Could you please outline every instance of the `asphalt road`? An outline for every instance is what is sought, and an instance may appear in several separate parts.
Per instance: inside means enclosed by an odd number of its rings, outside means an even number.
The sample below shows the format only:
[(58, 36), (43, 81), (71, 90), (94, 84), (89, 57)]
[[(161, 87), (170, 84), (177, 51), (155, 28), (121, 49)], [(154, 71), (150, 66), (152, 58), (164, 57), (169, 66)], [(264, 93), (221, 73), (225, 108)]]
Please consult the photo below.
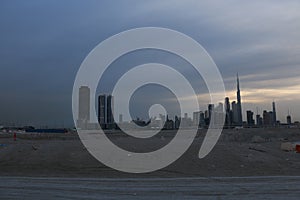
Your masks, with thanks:
[(155, 199), (246, 199), (299, 199), (300, 195), (300, 177), (255, 177), (205, 178), (147, 178), (139, 179), (135, 178), (129, 179), (121, 179), (109, 178), (105, 179), (97, 178), (44, 178), (22, 177), (0, 177), (0, 199)]

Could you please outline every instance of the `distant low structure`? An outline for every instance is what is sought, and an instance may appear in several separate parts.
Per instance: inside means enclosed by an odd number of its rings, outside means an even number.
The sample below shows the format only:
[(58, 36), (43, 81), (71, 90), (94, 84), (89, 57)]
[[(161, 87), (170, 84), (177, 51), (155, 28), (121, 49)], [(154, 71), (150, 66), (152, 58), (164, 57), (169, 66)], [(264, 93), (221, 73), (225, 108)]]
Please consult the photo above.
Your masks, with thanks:
[(26, 129), (25, 132), (34, 133), (66, 133), (69, 131), (66, 129), (62, 128), (60, 129)]

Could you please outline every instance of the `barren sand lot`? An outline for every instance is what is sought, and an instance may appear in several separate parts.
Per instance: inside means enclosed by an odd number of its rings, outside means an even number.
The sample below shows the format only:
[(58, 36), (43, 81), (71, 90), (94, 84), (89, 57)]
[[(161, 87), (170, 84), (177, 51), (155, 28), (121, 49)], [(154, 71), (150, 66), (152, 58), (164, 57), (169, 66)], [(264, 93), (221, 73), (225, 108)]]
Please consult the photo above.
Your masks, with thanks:
[[(254, 129), (225, 129), (217, 144), (211, 153), (203, 159), (198, 159), (198, 152), (205, 134), (207, 130), (199, 130), (198, 135), (189, 149), (182, 157), (172, 164), (165, 168), (155, 172), (143, 174), (132, 174), (119, 172), (104, 165), (91, 156), (81, 142), (76, 134), (17, 134), (17, 141), (14, 141), (12, 134), (4, 133), (0, 133), (0, 176), (19, 176), (58, 177), (85, 177), (106, 178), (110, 177), (114, 178), (147, 177), (204, 177), (251, 176), (273, 176), (300, 175), (300, 153), (282, 151), (280, 147), (282, 143), (287, 141), (294, 142), (300, 141), (300, 129)], [(119, 133), (110, 134), (109, 138), (123, 148), (139, 152), (148, 151), (159, 148), (172, 139), (174, 133), (170, 131), (165, 131), (159, 135), (145, 141), (138, 140), (127, 137)]]

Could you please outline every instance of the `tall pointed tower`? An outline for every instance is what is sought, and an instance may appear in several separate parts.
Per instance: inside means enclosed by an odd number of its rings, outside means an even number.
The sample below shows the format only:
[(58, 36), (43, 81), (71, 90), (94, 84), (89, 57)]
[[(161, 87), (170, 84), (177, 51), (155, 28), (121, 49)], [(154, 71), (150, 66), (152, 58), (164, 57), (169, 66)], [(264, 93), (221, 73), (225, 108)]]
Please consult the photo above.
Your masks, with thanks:
[(272, 104), (273, 116), (273, 125), (275, 126), (277, 124), (277, 120), (276, 113), (275, 101), (273, 100)]
[(241, 99), (240, 90), (239, 77), (237, 72), (237, 125), (238, 125), (242, 126), (243, 122), (242, 117), (242, 112)]

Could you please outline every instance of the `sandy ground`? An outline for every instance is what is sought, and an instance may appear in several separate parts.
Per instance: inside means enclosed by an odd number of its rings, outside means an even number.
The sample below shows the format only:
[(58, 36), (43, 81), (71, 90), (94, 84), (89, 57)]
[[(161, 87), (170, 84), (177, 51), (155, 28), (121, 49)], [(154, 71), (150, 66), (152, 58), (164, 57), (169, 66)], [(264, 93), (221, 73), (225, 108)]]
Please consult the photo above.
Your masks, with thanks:
[(135, 199), (139, 200), (156, 199), (176, 199), (180, 200), (185, 199), (228, 199), (232, 200), (251, 199), (281, 199), (293, 199), (298, 200), (300, 195), (300, 177), (281, 177), (234, 177), (186, 178), (111, 178), (107, 179), (103, 178), (48, 178), (26, 177), (1, 177), (0, 188), (1, 199), (26, 199), (30, 200), (35, 199), (63, 199), (61, 200), (70, 199), (122, 199), (131, 200)]
[[(203, 159), (198, 158), (198, 152), (205, 134), (205, 130), (200, 130), (198, 136), (188, 150), (182, 157), (172, 164), (165, 168), (155, 172), (143, 174), (130, 174), (116, 171), (103, 165), (91, 156), (84, 147), (76, 134), (48, 134), (38, 135), (18, 134), (17, 141), (13, 141), (13, 138), (11, 134), (0, 133), (0, 176), (20, 176), (59, 177), (83, 177), (108, 178), (133, 177), (137, 178), (150, 177), (183, 177), (254, 176), (291, 176), (300, 175), (300, 153), (282, 151), (280, 148), (282, 141), (300, 141), (300, 129), (241, 129), (239, 130), (223, 130), (222, 136), (213, 150), (208, 156)], [(118, 134), (114, 134), (109, 138), (124, 148), (140, 152), (152, 150), (162, 146), (172, 139), (173, 132), (164, 132), (158, 136), (146, 141), (142, 142)], [(254, 140), (254, 136), (260, 136), (264, 140), (258, 141)]]

